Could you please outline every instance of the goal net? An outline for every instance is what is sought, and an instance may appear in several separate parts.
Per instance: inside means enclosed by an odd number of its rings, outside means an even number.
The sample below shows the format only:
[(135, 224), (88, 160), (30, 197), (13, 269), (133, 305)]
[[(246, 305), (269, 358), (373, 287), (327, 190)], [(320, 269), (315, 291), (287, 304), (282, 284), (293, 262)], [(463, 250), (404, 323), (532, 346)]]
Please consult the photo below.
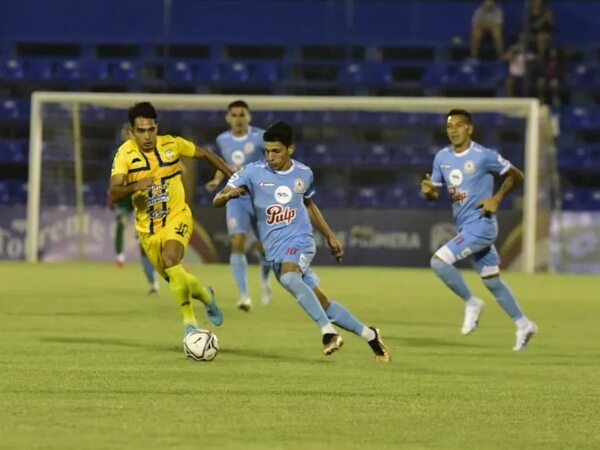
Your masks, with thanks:
[[(485, 146), (497, 149), (517, 166), (524, 168), (526, 176), (524, 187), (503, 204), (499, 217), (502, 236), (497, 243), (505, 267), (530, 272), (547, 269), (549, 221), (555, 175), (555, 154), (551, 118), (536, 99), (466, 98), (349, 97), (313, 97), (36, 92), (32, 95), (28, 197), (27, 260), (32, 261), (111, 259), (115, 215), (106, 206), (108, 183), (113, 154), (126, 136), (127, 108), (137, 101), (151, 101), (157, 109), (159, 117), (159, 133), (180, 135), (209, 148), (218, 134), (226, 129), (224, 118), (227, 103), (241, 98), (249, 104), (252, 112), (252, 125), (264, 128), (272, 121), (280, 119), (290, 121), (297, 131), (296, 158), (313, 167), (321, 207), (349, 250), (350, 263), (363, 264), (421, 266), (428, 263), (427, 255), (452, 234), (449, 201), (432, 206), (419, 195), (419, 182), (430, 169), (435, 152), (447, 144), (445, 133), (445, 113), (452, 108), (465, 108), (473, 114), (475, 127), (474, 139)], [(196, 162), (186, 165), (185, 182), (190, 205), (201, 212), (195, 217), (208, 227), (200, 238), (209, 248), (203, 259), (210, 259), (228, 242), (223, 217), (208, 208), (211, 196), (202, 187), (213, 173), (206, 167)], [(128, 243), (130, 253), (135, 256), (137, 247), (131, 231)]]

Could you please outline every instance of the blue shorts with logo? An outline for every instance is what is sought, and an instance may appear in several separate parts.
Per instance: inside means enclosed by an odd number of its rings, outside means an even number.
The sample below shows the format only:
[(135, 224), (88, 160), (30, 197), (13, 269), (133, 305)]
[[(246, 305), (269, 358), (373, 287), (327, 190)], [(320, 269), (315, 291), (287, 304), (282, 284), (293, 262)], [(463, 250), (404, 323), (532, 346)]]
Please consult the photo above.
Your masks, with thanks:
[(303, 280), (312, 290), (319, 286), (320, 280), (314, 271), (309, 267), (316, 254), (316, 247), (314, 239), (308, 239), (304, 238), (293, 239), (285, 245), (283, 245), (281, 249), (272, 262), (273, 270), (278, 281), (281, 275), (281, 271), (283, 263), (293, 263), (297, 265), (303, 274)]
[(228, 233), (229, 235), (242, 234), (247, 235), (251, 230), (257, 238), (258, 237), (258, 233), (255, 215), (251, 199), (249, 195), (246, 195), (239, 198), (231, 200), (226, 204), (226, 216)]
[(450, 240), (436, 252), (436, 256), (449, 264), (453, 264), (458, 261), (469, 258), (474, 269), (483, 277), (497, 274), (499, 272), (500, 258), (494, 244), (498, 231), (496, 219), (482, 218), (478, 221), (470, 222), (459, 228), (458, 233), (455, 237)]

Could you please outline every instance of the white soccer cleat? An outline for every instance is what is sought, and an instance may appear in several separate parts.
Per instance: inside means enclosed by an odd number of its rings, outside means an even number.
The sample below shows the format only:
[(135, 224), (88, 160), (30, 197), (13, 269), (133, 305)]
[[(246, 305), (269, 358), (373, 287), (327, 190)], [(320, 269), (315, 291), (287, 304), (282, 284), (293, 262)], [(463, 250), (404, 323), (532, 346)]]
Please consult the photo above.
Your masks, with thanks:
[(520, 351), (524, 349), (532, 338), (537, 334), (538, 328), (536, 324), (530, 321), (522, 328), (517, 328), (516, 335), (516, 341), (513, 351)]
[(465, 314), (461, 332), (463, 335), (467, 335), (473, 332), (478, 326), (479, 320), (482, 313), (484, 309), (485, 303), (481, 300), (477, 298), (472, 298), (467, 304), (465, 308)]
[(263, 304), (264, 305), (268, 305), (271, 303), (272, 297), (272, 290), (269, 282), (267, 282), (262, 284), (262, 293), (261, 300)]
[(249, 312), (251, 310), (252, 306), (252, 301), (250, 297), (248, 296), (241, 296), (237, 303), (237, 308), (245, 312)]

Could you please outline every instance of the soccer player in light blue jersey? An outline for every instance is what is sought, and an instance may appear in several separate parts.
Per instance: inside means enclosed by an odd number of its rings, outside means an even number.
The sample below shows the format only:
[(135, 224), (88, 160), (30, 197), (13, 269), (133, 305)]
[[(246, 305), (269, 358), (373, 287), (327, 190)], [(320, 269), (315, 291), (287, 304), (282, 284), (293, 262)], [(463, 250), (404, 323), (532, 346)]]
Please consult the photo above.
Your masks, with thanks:
[[(263, 144), (263, 136), (264, 130), (250, 126), (251, 116), (248, 104), (240, 99), (228, 105), (226, 117), (230, 130), (222, 133), (216, 138), (217, 147), (223, 158), (234, 171), (239, 169), (246, 164), (264, 159)], [(246, 236), (252, 230), (257, 238), (256, 220), (250, 199), (247, 196), (228, 202), (226, 214), (228, 231), (231, 241), (230, 265), (240, 293), (238, 308), (244, 311), (250, 311), (253, 303), (249, 294), (247, 275), (248, 265), (246, 254)], [(265, 261), (262, 246), (259, 241), (258, 250), (261, 255), (261, 278), (262, 294), (261, 299), (264, 305), (271, 303), (271, 289), (269, 281), (270, 264)], [(205, 185), (208, 192), (214, 192), (225, 178), (221, 172), (216, 172), (214, 178)]]
[[(432, 175), (427, 174), (421, 185), (421, 191), (430, 200), (439, 200), (441, 187), (445, 186), (453, 203), (453, 213), (459, 233), (438, 250), (431, 259), (431, 267), (442, 281), (465, 302), (465, 314), (461, 332), (467, 336), (477, 328), (485, 303), (472, 294), (454, 263), (468, 257), (474, 268), (480, 275), (484, 284), (516, 325), (516, 341), (513, 351), (523, 350), (538, 330), (537, 325), (526, 317), (509, 287), (500, 277), (500, 259), (494, 243), (498, 233), (498, 224), (495, 216), (502, 200), (523, 181), (523, 173), (495, 151), (482, 146), (471, 140), (473, 125), (470, 113), (461, 109), (453, 109), (447, 115), (447, 135), (451, 144), (438, 152), (434, 158)], [(503, 177), (502, 184), (494, 194), (494, 174)]]
[(248, 164), (232, 176), (227, 185), (214, 199), (215, 206), (222, 206), (233, 199), (247, 196), (251, 200), (258, 222), (259, 236), (264, 246), (266, 258), (271, 264), (279, 283), (295, 297), (302, 308), (318, 325), (323, 336), (324, 354), (329, 355), (338, 350), (344, 342), (331, 323), (366, 339), (378, 362), (390, 362), (390, 356), (382, 341), (380, 331), (373, 327), (367, 327), (355, 318), (349, 310), (339, 303), (329, 299), (319, 286), (319, 279), (310, 266), (316, 252), (312, 223), (326, 238), (332, 252), (339, 261), (343, 255), (343, 247), (323, 217), (314, 200), (313, 174), (310, 168), (292, 159), (294, 148), (292, 127), (284, 122), (276, 122), (267, 129), (263, 135), (266, 160)]

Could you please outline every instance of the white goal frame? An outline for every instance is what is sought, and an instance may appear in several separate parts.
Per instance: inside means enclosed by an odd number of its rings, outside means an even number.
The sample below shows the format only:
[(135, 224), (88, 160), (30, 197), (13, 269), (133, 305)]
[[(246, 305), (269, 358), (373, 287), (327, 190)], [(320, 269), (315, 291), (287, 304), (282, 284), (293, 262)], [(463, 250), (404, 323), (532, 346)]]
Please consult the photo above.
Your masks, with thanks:
[[(177, 94), (61, 92), (34, 92), (31, 97), (30, 142), (27, 219), (26, 259), (30, 262), (37, 262), (38, 258), (43, 121), (42, 110), (44, 103), (59, 103), (72, 105), (75, 122), (79, 120), (78, 110), (81, 104), (92, 104), (97, 106), (126, 108), (139, 101), (150, 101), (159, 109), (167, 107), (173, 110), (220, 110), (227, 104), (242, 97), (251, 104), (253, 110), (353, 110), (395, 112), (444, 113), (453, 108), (459, 107), (474, 112), (491, 112), (507, 114), (525, 118), (526, 122), (525, 151), (525, 180), (523, 214), (523, 271), (529, 273), (535, 272), (536, 254), (536, 241), (540, 128), (540, 121), (548, 118), (548, 113), (535, 98), (465, 98), (421, 97), (359, 97), (331, 96), (267, 96), (245, 95), (199, 95)], [(77, 149), (78, 145), (75, 141), (75, 164), (81, 164)], [(79, 205), (82, 196), (77, 194)], [(82, 168), (75, 167), (76, 173)]]

